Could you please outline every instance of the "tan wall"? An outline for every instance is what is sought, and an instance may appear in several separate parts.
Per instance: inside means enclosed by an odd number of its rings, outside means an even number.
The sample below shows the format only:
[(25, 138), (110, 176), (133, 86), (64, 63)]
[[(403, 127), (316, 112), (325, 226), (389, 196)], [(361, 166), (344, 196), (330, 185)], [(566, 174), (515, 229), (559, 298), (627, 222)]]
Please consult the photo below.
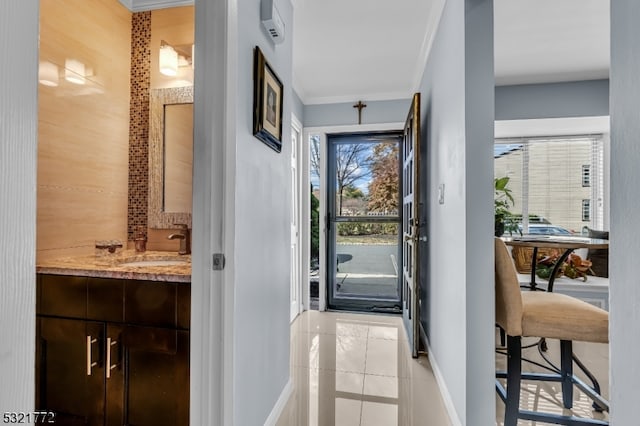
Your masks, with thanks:
[[(116, 0), (41, 0), (40, 21), (40, 62), (50, 62), (58, 67), (58, 87), (39, 85), (39, 113), (37, 255), (38, 260), (62, 256), (93, 253), (94, 240), (105, 239), (127, 240), (130, 82), (131, 14)], [(194, 8), (190, 6), (153, 11), (151, 45), (151, 89), (192, 85), (194, 71), (189, 67), (181, 68), (177, 77), (166, 77), (158, 72), (158, 53), (161, 39), (173, 45), (192, 45), (194, 38)], [(76, 85), (65, 80), (65, 59), (75, 59), (85, 64), (85, 85)], [(176, 242), (165, 239), (169, 232), (149, 230), (149, 248), (173, 250)], [(148, 158), (137, 158), (133, 160), (148, 162)]]
[[(177, 76), (173, 77), (162, 75), (159, 71), (159, 50), (162, 40), (174, 46), (186, 45), (190, 46), (194, 41), (194, 31), (195, 27), (194, 6), (182, 7), (154, 10), (151, 19), (151, 89), (188, 86), (193, 85), (193, 70), (189, 67), (180, 67)], [(167, 250), (174, 251), (178, 249), (178, 242), (165, 239), (174, 230), (160, 230), (148, 229), (148, 250)], [(191, 194), (187, 197), (190, 203)]]
[(162, 9), (152, 11), (151, 20), (151, 89), (171, 87), (193, 86), (193, 71), (191, 67), (179, 67), (178, 75), (174, 77), (169, 77), (164, 75), (159, 72), (159, 49), (163, 40), (173, 46), (191, 46), (194, 42), (195, 19), (194, 14), (195, 8), (192, 6), (181, 7)]
[[(42, 259), (67, 255), (92, 253), (95, 239), (115, 239), (126, 240), (129, 109), (129, 85), (131, 14), (117, 0), (40, 0), (40, 61), (51, 62), (58, 67), (58, 84), (55, 88), (39, 84), (39, 111), (37, 205), (37, 258)], [(87, 77), (84, 85), (73, 84), (65, 80), (65, 59), (75, 59), (85, 64)]]

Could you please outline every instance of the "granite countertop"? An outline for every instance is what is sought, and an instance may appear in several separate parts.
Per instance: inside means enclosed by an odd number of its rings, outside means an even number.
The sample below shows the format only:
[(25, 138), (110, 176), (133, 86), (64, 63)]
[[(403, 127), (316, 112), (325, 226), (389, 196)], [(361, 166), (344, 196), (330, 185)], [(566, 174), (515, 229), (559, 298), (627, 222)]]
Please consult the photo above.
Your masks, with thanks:
[[(175, 252), (149, 251), (142, 253), (138, 253), (133, 250), (125, 250), (121, 252), (99, 256), (91, 255), (60, 258), (37, 262), (36, 273), (60, 275), (85, 276), (90, 277), (124, 279), (144, 280), (170, 282), (182, 282), (187, 283), (191, 282), (191, 255), (179, 255)], [(156, 265), (133, 266), (122, 264), (142, 261), (183, 261), (184, 264), (160, 266)]]

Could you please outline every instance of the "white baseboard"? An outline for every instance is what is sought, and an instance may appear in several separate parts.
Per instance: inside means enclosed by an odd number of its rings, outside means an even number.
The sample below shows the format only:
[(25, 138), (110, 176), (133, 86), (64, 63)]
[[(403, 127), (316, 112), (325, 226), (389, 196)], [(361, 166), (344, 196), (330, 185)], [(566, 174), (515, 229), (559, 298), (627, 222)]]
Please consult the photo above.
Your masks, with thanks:
[(433, 355), (428, 339), (425, 339), (429, 356), (429, 360), (442, 396), (444, 404), (448, 414), (452, 426), (462, 426), (462, 422), (461, 422), (452, 400), (450, 393), (447, 387), (439, 367)]
[(291, 376), (283, 389), (270, 414), (266, 420), (263, 426), (275, 426), (292, 394), (293, 394), (293, 384)]

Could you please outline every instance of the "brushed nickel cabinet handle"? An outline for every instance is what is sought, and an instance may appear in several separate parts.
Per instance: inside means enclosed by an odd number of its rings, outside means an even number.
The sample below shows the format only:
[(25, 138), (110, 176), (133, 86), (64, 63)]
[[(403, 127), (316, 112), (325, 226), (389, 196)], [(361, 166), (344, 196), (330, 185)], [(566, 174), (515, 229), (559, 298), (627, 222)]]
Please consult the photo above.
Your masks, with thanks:
[(97, 339), (89, 335), (87, 335), (87, 343), (86, 347), (87, 351), (87, 376), (91, 376), (92, 372), (92, 368), (96, 366), (98, 363), (96, 362), (92, 362), (92, 349), (91, 345), (97, 342)]
[(107, 339), (106, 350), (106, 377), (108, 380), (111, 376), (111, 370), (117, 367), (117, 363), (112, 365), (111, 362), (111, 350), (112, 346), (114, 346), (118, 343), (116, 340), (112, 340), (109, 336)]

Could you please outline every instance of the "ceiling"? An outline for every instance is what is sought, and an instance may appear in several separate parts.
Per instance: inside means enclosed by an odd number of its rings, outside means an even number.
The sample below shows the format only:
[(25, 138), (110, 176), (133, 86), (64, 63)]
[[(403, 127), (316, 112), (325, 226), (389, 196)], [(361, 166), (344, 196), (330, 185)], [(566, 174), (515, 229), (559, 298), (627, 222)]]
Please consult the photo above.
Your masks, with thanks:
[[(432, 40), (445, 0), (294, 0), (293, 59), (293, 87), (306, 105), (310, 104), (409, 98), (418, 86)], [(496, 84), (500, 85), (565, 81), (607, 78), (609, 65), (609, 0), (494, 0), (495, 14), (495, 66)]]

